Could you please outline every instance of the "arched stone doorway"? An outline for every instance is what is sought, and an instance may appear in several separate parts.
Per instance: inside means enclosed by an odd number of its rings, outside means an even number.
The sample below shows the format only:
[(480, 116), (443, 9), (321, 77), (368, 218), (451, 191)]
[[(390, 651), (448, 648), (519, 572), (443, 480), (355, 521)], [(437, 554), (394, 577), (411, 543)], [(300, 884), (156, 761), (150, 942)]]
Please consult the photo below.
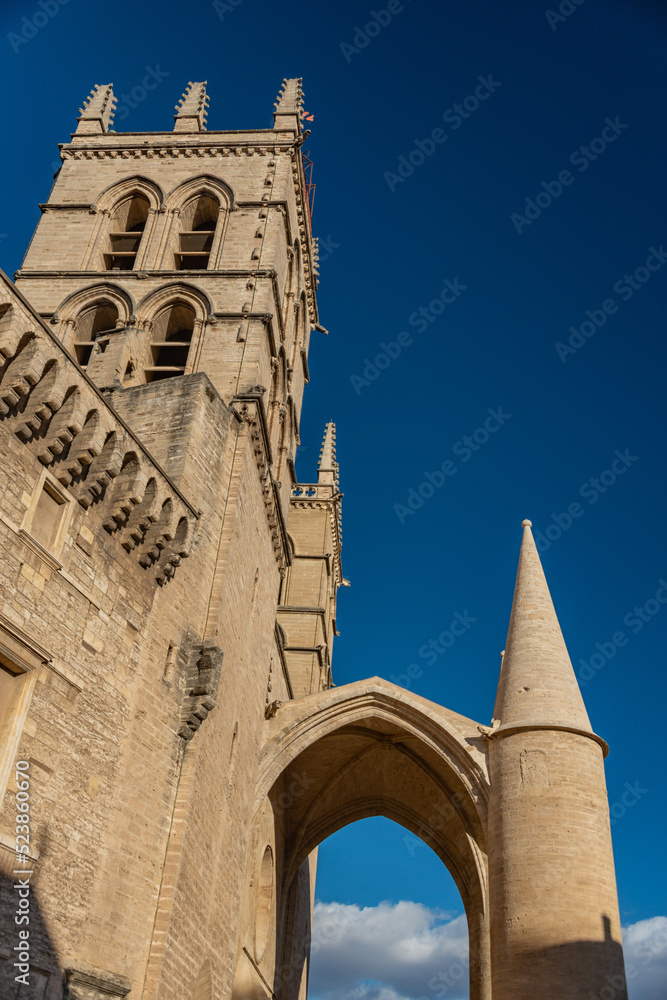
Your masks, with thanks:
[[(255, 813), (237, 955), (234, 1000), (274, 996), (280, 1000), (304, 1000), (315, 870), (315, 852), (320, 842), (345, 825), (370, 816), (384, 815), (424, 840), (448, 868), (460, 892), (468, 922), (470, 942), (470, 1000), (491, 1000), (486, 828), (489, 784), (482, 738), (474, 722), (376, 677), (311, 696), (283, 705), (269, 725), (258, 776)], [(269, 874), (267, 857), (275, 866)]]
[(548, 995), (553, 1000), (588, 1000), (613, 986), (617, 1000), (627, 998), (603, 759), (608, 746), (591, 728), (527, 520), (525, 523), (512, 612), (491, 726), (481, 725), (377, 678), (303, 697), (284, 704), (266, 724), (259, 759), (245, 889), (237, 935), (234, 1000), (304, 1000), (317, 844), (343, 826), (368, 816), (383, 815), (422, 838), (445, 864), (458, 887), (467, 916), (470, 945), (470, 1000), (519, 1000)]

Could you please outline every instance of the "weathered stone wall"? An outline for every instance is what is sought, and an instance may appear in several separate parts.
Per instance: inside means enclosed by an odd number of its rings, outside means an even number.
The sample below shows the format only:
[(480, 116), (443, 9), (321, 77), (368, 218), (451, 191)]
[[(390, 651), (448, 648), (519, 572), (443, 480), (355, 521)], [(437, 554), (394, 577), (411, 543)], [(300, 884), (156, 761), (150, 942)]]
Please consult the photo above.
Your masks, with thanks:
[[(32, 781), (32, 966), (45, 974), (34, 983), (46, 1000), (62, 997), (65, 970), (72, 998), (114, 994), (179, 1000), (209, 976), (214, 996), (229, 994), (236, 964), (236, 934), (239, 924), (252, 826), (255, 779), (266, 711), (294, 694), (276, 614), (282, 576), (290, 560), (285, 523), (289, 512), (309, 328), (316, 319), (310, 237), (305, 225), (301, 170), (294, 129), (132, 136), (91, 130), (63, 148), (63, 163), (17, 282), (48, 326), (44, 327), (7, 281), (0, 325), (0, 455), (0, 523), (5, 559), (0, 581), (0, 637), (17, 644), (36, 665), (5, 683), (20, 692), (4, 742), (21, 730), (11, 754), (30, 761)], [(156, 314), (175, 299), (189, 303), (197, 314), (185, 377), (144, 383), (140, 355)], [(176, 272), (174, 255), (181, 206), (203, 181), (220, 196), (221, 214), (208, 272)], [(150, 200), (150, 211), (134, 270), (108, 272), (104, 263), (114, 201), (136, 188)], [(81, 313), (101, 299), (116, 304), (120, 323), (103, 353), (95, 345), (86, 377), (71, 358)], [(37, 544), (29, 531), (46, 463), (48, 480), (62, 495), (67, 513), (57, 544)], [(14, 865), (13, 776), (0, 815), (0, 850), (7, 876)], [(3, 924), (11, 926), (11, 878), (3, 886)], [(0, 960), (0, 977), (13, 978), (10, 966)], [(176, 527), (187, 520), (187, 548)]]
[[(190, 566), (186, 558), (161, 588), (156, 578), (156, 563), (139, 564), (147, 539), (130, 549), (129, 519), (121, 516), (111, 532), (105, 529), (122, 472), (87, 507), (78, 502), (92, 477), (94, 458), (72, 482), (67, 461), (84, 429), (48, 465), (43, 465), (45, 442), (60, 410), (45, 420), (27, 442), (16, 435), (41, 387), (34, 368), (20, 387), (16, 370), (31, 343), (4, 363), (0, 394), (7, 407), (18, 389), (33, 387), (8, 408), (0, 425), (3, 471), (0, 500), (4, 564), (0, 587), (0, 609), (10, 633), (24, 634), (46, 650), (50, 662), (36, 671), (34, 690), (16, 754), (31, 763), (32, 793), (31, 856), (34, 861), (33, 900), (37, 921), (49, 929), (32, 956), (35, 966), (51, 973), (48, 996), (61, 996), (60, 971), (70, 966), (98, 966), (102, 954), (106, 970), (135, 978), (155, 899), (182, 739), (178, 737), (184, 692), (178, 671), (170, 687), (162, 680), (169, 636), (184, 664), (200, 641), (197, 580), (212, 574), (215, 553), (208, 524), (199, 528)], [(46, 470), (69, 496), (68, 528), (57, 556), (35, 543), (23, 524)], [(11, 779), (1, 816), (4, 873), (13, 871), (14, 785)], [(144, 456), (144, 483), (151, 476), (183, 506), (173, 487)], [(15, 299), (12, 330), (22, 335), (30, 320), (28, 311)], [(33, 321), (45, 358), (59, 350)], [(200, 491), (199, 501), (211, 509), (212, 483)], [(215, 476), (216, 448), (212, 447), (206, 463)], [(72, 365), (71, 378), (86, 392), (88, 388)], [(120, 435), (122, 427), (109, 410), (105, 415)], [(127, 435), (124, 449), (131, 451), (134, 442)], [(104, 399), (96, 398), (100, 412), (105, 410)]]
[[(238, 872), (243, 871), (258, 749), (271, 662), (278, 662), (274, 625), (281, 570), (270, 530), (252, 423), (228, 410), (203, 373), (113, 394), (120, 414), (135, 428), (179, 488), (196, 497), (200, 518), (191, 554), (164, 587), (105, 527), (104, 498), (85, 509), (74, 501), (69, 530), (56, 564), (21, 537), (21, 520), (43, 472), (36, 452), (43, 447), (42, 438), (24, 444), (12, 431), (25, 415), (10, 409), (0, 427), (3, 457), (2, 529), (5, 553), (1, 613), (45, 647), (54, 663), (40, 671), (18, 753), (30, 761), (35, 776), (36, 900), (51, 931), (50, 954), (34, 954), (35, 965), (52, 974), (51, 996), (59, 995), (59, 969), (73, 967), (114, 972), (135, 985), (144, 979), (150, 948), (166, 957), (162, 967), (153, 955), (149, 972), (161, 997), (175, 996), (197, 971), (190, 943), (194, 935), (211, 955), (213, 980), (220, 988), (233, 967), (234, 939), (225, 958), (213, 928), (234, 925), (241, 889)], [(222, 648), (220, 703), (186, 750), (179, 734), (188, 706), (187, 671), (203, 642)], [(165, 859), (175, 803), (185, 828), (180, 847)], [(13, 845), (11, 788), (2, 814), (6, 845)], [(288, 697), (280, 665), (274, 678), (278, 698)], [(201, 926), (201, 907), (210, 908), (210, 921)], [(228, 768), (234, 732), (234, 770)], [(238, 824), (236, 837), (229, 834), (233, 816)], [(181, 764), (190, 778), (183, 786)]]

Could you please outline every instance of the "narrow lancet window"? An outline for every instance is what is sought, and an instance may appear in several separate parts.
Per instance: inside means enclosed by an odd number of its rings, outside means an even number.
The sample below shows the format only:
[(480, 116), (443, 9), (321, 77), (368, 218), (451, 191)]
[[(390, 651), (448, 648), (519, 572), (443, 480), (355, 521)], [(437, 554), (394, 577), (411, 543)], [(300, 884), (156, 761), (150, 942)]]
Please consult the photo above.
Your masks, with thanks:
[(74, 333), (74, 351), (79, 365), (83, 368), (87, 367), (95, 343), (102, 335), (115, 330), (118, 318), (118, 311), (116, 307), (110, 304), (101, 304), (93, 307), (81, 314), (77, 320)]
[(109, 236), (109, 250), (105, 255), (105, 266), (107, 270), (132, 270), (135, 266), (136, 259), (141, 241), (148, 217), (149, 203), (147, 199), (141, 195), (135, 194), (116, 207), (111, 218), (111, 224)]
[(195, 311), (187, 304), (179, 303), (171, 306), (159, 315), (152, 328), (150, 348), (150, 362), (146, 370), (146, 381), (148, 382), (184, 374), (194, 330)]
[(181, 230), (179, 236), (179, 246), (176, 255), (176, 270), (202, 270), (208, 268), (211, 249), (218, 220), (219, 210), (218, 202), (210, 196), (201, 194), (183, 209), (181, 217)]

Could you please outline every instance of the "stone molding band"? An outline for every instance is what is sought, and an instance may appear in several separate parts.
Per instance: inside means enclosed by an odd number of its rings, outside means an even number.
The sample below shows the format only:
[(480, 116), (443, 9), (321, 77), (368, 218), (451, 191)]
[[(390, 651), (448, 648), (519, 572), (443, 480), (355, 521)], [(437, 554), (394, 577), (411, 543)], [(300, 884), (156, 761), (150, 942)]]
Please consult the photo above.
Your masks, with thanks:
[(609, 754), (609, 747), (605, 740), (593, 732), (575, 727), (562, 723), (544, 722), (538, 721), (530, 723), (502, 725), (496, 729), (487, 731), (485, 726), (484, 736), (489, 740), (493, 740), (518, 733), (541, 730), (551, 730), (567, 732), (589, 738), (598, 744), (602, 749), (604, 758)]

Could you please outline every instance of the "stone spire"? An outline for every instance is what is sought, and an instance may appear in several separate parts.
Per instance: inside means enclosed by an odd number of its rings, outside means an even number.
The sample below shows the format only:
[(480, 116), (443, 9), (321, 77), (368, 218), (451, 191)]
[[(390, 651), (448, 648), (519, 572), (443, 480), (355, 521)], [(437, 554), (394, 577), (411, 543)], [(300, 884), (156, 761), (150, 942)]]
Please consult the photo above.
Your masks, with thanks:
[(339, 481), (339, 477), (338, 464), (336, 460), (336, 431), (334, 422), (328, 422), (325, 427), (323, 442), (321, 447), (318, 465), (318, 483), (324, 484), (325, 483), (338, 487)]
[(96, 85), (86, 99), (82, 108), (79, 109), (80, 114), (75, 134), (83, 135), (103, 134), (108, 132), (112, 124), (115, 111), (116, 99), (113, 94), (113, 83), (103, 85)]
[(513, 603), (505, 653), (503, 657), (494, 713), (494, 735), (516, 728), (559, 728), (572, 729), (592, 734), (589, 720), (565, 644), (532, 534), (530, 521), (525, 520)]
[(293, 78), (291, 79), (283, 79), (282, 86), (274, 106), (274, 129), (291, 129), (301, 133), (301, 120), (303, 105), (302, 78)]
[(209, 99), (206, 93), (206, 81), (201, 82), (190, 82), (175, 108), (176, 112), (174, 128), (174, 132), (197, 132), (206, 131), (206, 122)]

